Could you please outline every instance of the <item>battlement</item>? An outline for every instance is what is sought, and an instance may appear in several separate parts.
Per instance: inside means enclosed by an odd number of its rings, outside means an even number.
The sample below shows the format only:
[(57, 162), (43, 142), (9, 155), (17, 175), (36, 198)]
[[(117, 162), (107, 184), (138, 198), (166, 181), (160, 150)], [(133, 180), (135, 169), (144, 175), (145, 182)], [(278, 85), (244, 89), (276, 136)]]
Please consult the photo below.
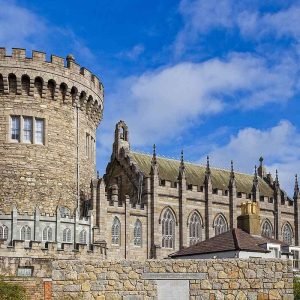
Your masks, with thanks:
[(77, 64), (73, 56), (69, 54), (66, 59), (52, 54), (49, 61), (47, 61), (45, 52), (32, 51), (32, 57), (26, 57), (26, 49), (12, 48), (12, 55), (7, 55), (6, 48), (0, 48), (0, 94), (12, 94), (33, 96), (42, 99), (47, 99), (55, 101), (61, 101), (65, 104), (71, 103), (74, 106), (86, 111), (87, 115), (98, 125), (102, 118), (104, 90), (103, 85), (96, 75), (92, 74), (89, 70)]

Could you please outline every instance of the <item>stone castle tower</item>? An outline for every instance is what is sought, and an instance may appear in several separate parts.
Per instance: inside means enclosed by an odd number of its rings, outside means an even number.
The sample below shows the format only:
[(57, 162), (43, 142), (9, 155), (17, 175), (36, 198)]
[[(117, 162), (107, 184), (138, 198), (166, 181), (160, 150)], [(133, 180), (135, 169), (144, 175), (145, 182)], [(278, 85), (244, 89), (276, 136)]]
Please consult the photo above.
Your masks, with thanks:
[(0, 51), (0, 176), (0, 211), (9, 212), (12, 205), (16, 205), (19, 210), (32, 212), (37, 206), (41, 212), (53, 213), (58, 205), (64, 206), (72, 211), (77, 207), (78, 197), (78, 192), (88, 194), (91, 179), (95, 177), (95, 145), (96, 129), (102, 117), (103, 103), (103, 86), (97, 77), (75, 63), (74, 58), (70, 55), (65, 59), (51, 55), (51, 61), (47, 63), (45, 53), (33, 51), (32, 58), (26, 58), (24, 49), (13, 49), (12, 56), (7, 56), (3, 47)]
[[(87, 217), (90, 206), (90, 185), (92, 180), (96, 178), (95, 170), (96, 164), (96, 129), (102, 117), (103, 107), (103, 86), (99, 79), (88, 70), (79, 66), (72, 55), (67, 56), (66, 60), (53, 54), (48, 62), (45, 53), (33, 51), (32, 57), (28, 58), (24, 49), (13, 49), (10, 57), (4, 48), (0, 48), (0, 205), (1, 219), (0, 238), (8, 241), (19, 240), (31, 240), (74, 241), (79, 229), (88, 225), (90, 221), (84, 220), (81, 227), (73, 226), (75, 214), (78, 220), (83, 217)], [(70, 222), (63, 228), (58, 226), (60, 218), (67, 218)], [(90, 235), (90, 228), (86, 227), (85, 242)]]

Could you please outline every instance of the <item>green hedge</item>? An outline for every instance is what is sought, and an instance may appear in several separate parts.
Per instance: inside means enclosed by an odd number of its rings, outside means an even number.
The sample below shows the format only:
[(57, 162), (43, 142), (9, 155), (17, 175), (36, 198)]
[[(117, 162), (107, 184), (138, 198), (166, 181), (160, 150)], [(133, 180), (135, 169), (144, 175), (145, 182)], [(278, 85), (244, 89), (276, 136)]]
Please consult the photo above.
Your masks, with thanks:
[(19, 285), (14, 283), (10, 283), (0, 280), (0, 299), (3, 300), (25, 300), (26, 298), (25, 288)]

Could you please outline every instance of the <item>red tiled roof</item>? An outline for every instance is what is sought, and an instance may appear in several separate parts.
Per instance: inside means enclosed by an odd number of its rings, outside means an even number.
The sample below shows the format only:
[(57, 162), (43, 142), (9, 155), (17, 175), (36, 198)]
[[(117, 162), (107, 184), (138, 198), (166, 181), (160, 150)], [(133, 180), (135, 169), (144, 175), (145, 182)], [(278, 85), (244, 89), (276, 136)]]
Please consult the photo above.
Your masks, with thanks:
[(269, 251), (260, 246), (258, 246), (267, 243), (280, 243), (281, 245), (285, 245), (282, 242), (272, 239), (257, 236), (253, 236), (242, 230), (237, 228), (231, 230), (216, 236), (204, 241), (198, 243), (194, 245), (180, 250), (174, 253), (169, 255), (169, 257), (173, 257), (203, 254), (219, 252), (234, 251), (238, 251), (261, 252), (265, 253)]

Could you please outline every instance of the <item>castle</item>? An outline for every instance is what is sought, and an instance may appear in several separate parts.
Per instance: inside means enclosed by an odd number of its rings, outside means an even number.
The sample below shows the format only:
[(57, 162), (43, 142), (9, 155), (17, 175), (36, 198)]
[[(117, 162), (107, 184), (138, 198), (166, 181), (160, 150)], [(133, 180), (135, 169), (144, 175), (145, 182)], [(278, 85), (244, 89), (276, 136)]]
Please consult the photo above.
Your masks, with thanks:
[(178, 250), (236, 227), (241, 204), (248, 200), (259, 203), (261, 218), (261, 234), (270, 237), (281, 240), (290, 245), (299, 245), (300, 231), (300, 193), (296, 177), (294, 199), (290, 199), (280, 187), (278, 173), (274, 178), (265, 170), (262, 157), (254, 174), (243, 174), (234, 171), (233, 163), (228, 170), (212, 168), (209, 161), (203, 166), (184, 162), (183, 153), (179, 161), (157, 156), (155, 146), (151, 155), (131, 151), (128, 126), (121, 120), (116, 126), (112, 154), (103, 179), (96, 175), (96, 130), (102, 118), (104, 99), (104, 89), (99, 79), (88, 70), (79, 66), (71, 55), (65, 59), (52, 55), (48, 62), (45, 53), (33, 51), (31, 58), (27, 58), (25, 49), (13, 49), (10, 57), (4, 48), (0, 48), (0, 224), (1, 256), (12, 249), (51, 250), (52, 255), (60, 255), (59, 250), (83, 250), (86, 255), (100, 248), (104, 258), (131, 259), (163, 258)]

